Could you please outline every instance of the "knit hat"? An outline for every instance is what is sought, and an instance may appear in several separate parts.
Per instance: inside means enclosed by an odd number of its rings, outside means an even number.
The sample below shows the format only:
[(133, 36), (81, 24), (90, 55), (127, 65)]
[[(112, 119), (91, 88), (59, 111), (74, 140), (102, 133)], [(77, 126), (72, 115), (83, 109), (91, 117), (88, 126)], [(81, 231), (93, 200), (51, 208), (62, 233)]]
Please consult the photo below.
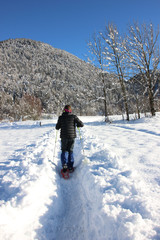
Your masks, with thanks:
[(65, 113), (66, 112), (70, 112), (71, 114), (72, 110), (70, 105), (66, 105), (64, 108)]

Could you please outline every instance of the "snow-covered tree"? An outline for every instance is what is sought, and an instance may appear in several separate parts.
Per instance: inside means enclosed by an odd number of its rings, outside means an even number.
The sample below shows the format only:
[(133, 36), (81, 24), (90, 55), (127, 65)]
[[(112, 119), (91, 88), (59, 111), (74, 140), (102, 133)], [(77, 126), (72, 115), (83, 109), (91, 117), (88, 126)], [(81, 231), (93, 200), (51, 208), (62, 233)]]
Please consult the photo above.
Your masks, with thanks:
[[(109, 103), (108, 104), (107, 93), (106, 84), (104, 59), (105, 59), (104, 54), (105, 54), (104, 49), (104, 45), (102, 40), (103, 40), (99, 34), (94, 33), (91, 39), (89, 40), (88, 45), (88, 52), (90, 53), (90, 57), (88, 60), (93, 64), (101, 70), (99, 71), (98, 72), (98, 78), (100, 81), (98, 87), (97, 85), (95, 90), (96, 95), (96, 99), (99, 100), (103, 100), (104, 104), (104, 108), (105, 118), (106, 122), (108, 119), (108, 111), (107, 106)], [(98, 97), (97, 94), (100, 94)]]
[(124, 105), (127, 118), (128, 121), (129, 119), (129, 111), (127, 95), (126, 86), (125, 81), (127, 68), (126, 63), (126, 58), (123, 49), (123, 40), (118, 31), (116, 26), (113, 24), (109, 23), (109, 24), (105, 26), (105, 31), (102, 33), (101, 34), (103, 38), (105, 41), (106, 46), (105, 47), (105, 52), (107, 64), (109, 64), (109, 67), (110, 71), (116, 73), (116, 74), (118, 77), (121, 88), (122, 97)]
[(132, 67), (131, 71), (135, 73), (140, 73), (141, 75), (141, 79), (139, 79), (139, 83), (142, 86), (144, 95), (148, 95), (150, 110), (150, 111), (153, 117), (155, 114), (155, 99), (157, 92), (158, 92), (156, 87), (157, 83), (157, 74), (158, 68), (160, 61), (160, 55), (158, 42), (159, 30), (160, 29), (154, 30), (152, 23), (148, 24), (142, 24), (134, 23), (132, 26), (131, 24), (129, 28), (129, 32), (127, 35), (126, 40), (124, 45), (125, 53), (128, 59), (128, 61)]

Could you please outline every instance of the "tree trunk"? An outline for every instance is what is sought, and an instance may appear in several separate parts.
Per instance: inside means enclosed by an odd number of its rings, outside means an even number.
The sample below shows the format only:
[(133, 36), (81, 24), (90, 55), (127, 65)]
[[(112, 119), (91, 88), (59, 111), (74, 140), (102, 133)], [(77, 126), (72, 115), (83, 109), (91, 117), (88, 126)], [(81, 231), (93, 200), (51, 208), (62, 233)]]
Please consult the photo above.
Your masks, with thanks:
[(129, 121), (129, 113), (128, 104), (127, 100), (126, 89), (124, 85), (124, 80), (123, 79), (119, 77), (122, 91), (124, 102), (125, 109), (127, 117), (126, 120)]
[(157, 115), (155, 114), (156, 112), (154, 106), (154, 99), (153, 94), (150, 88), (149, 91), (149, 101), (150, 107), (150, 111), (152, 115), (153, 116)]
[[(153, 117), (154, 115), (155, 117), (155, 111), (156, 113), (154, 106), (154, 96), (152, 88), (152, 81), (149, 70), (148, 69), (147, 74), (148, 88), (149, 99), (150, 111)], [(149, 67), (147, 68), (149, 69)]]
[(101, 75), (103, 86), (104, 102), (105, 117), (105, 121), (108, 121), (108, 114), (107, 101), (106, 90), (105, 85), (105, 81), (103, 73), (101, 73)]

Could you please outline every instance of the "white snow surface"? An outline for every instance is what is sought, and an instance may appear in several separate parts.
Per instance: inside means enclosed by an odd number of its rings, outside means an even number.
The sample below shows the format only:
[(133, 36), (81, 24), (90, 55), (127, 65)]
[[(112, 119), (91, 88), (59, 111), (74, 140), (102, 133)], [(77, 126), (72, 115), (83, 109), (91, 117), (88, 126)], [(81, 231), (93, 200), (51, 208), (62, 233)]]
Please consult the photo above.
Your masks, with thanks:
[(157, 113), (156, 117), (150, 118), (144, 118), (130, 122), (122, 121), (118, 116), (112, 117), (112, 124), (104, 123), (102, 117), (79, 117), (86, 124), (81, 130), (81, 139), (78, 131), (74, 151), (76, 169), (71, 175), (69, 180), (64, 180), (60, 175), (61, 164), (60, 163), (60, 141), (59, 134), (56, 142), (56, 133), (55, 126), (57, 119), (49, 120), (43, 120), (41, 127), (37, 121), (31, 121), (11, 123), (0, 123), (0, 236), (0, 240), (121, 240), (145, 240), (152, 239), (156, 240), (160, 239), (160, 206), (159, 202), (160, 196), (160, 113)]

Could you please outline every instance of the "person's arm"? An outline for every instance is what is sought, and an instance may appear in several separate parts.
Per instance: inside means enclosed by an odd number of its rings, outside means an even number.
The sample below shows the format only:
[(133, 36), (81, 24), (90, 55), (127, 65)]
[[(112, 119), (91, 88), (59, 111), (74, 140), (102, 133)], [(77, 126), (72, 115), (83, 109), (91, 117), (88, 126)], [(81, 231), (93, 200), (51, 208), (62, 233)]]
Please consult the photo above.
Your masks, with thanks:
[(59, 116), (58, 121), (56, 125), (56, 129), (59, 130), (61, 127), (61, 116), (60, 118)]
[(82, 121), (76, 116), (75, 117), (75, 122), (77, 127), (83, 127), (84, 125)]

